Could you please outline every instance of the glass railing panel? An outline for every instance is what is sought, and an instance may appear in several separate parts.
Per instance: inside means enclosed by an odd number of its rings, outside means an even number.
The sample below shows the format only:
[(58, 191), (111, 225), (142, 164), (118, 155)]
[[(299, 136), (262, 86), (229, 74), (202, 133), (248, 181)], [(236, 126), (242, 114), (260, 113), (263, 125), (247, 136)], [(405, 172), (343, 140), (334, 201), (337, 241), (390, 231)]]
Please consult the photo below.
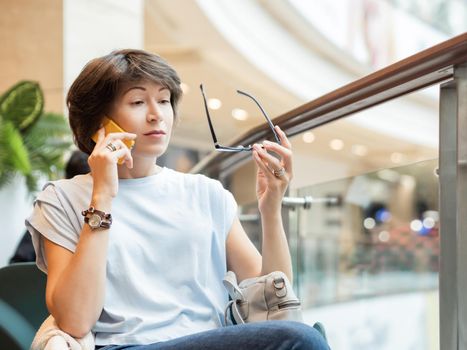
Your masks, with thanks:
[[(306, 322), (322, 321), (328, 329), (332, 348), (344, 349), (429, 349), (438, 347), (439, 216), (438, 211), (438, 118), (436, 100), (425, 98), (425, 94), (404, 97), (296, 136), (292, 139), (295, 157), (295, 176), (289, 195), (294, 198), (335, 199), (335, 203), (316, 203), (307, 208), (296, 206), (288, 212), (290, 241), (296, 271), (296, 286), (304, 307)], [(400, 343), (402, 333), (407, 343)]]
[[(438, 166), (437, 158), (415, 163), (291, 190), (289, 197), (338, 198), (337, 204), (313, 204), (307, 209), (302, 207), (284, 208), (283, 212), (295, 275), (294, 284), (303, 304), (305, 322), (311, 325), (318, 320), (325, 324), (332, 348), (347, 349), (437, 349), (439, 333), (438, 291), (439, 243), (438, 192), (436, 170)], [(257, 248), (261, 249), (261, 230), (259, 214), (254, 200), (246, 204), (247, 197), (240, 196), (239, 213), (243, 226)], [(250, 163), (243, 171), (255, 169)], [(233, 177), (230, 185), (235, 187)]]
[[(332, 347), (342, 349), (436, 349), (438, 345), (438, 299), (439, 243), (438, 186), (435, 172), (439, 164), (436, 158), (415, 163), (315, 185), (294, 190), (291, 194), (298, 197), (310, 196), (314, 198), (336, 197), (340, 199), (337, 205), (312, 204), (309, 209), (297, 208), (290, 213), (291, 232), (296, 236), (289, 240), (294, 257), (297, 288), (305, 310), (305, 319), (309, 324), (319, 320), (326, 325)], [(400, 343), (401, 337), (408, 342)]]
[(339, 180), (298, 189), (292, 193), (299, 197), (310, 196), (314, 198), (333, 197), (339, 198), (339, 203), (330, 205), (312, 204), (309, 209), (297, 208), (293, 222), (298, 226), (298, 274), (299, 288), (305, 307), (310, 307), (384, 295), (436, 289), (438, 285), (439, 257), (439, 235), (437, 177), (434, 172), (439, 163), (434, 159)]

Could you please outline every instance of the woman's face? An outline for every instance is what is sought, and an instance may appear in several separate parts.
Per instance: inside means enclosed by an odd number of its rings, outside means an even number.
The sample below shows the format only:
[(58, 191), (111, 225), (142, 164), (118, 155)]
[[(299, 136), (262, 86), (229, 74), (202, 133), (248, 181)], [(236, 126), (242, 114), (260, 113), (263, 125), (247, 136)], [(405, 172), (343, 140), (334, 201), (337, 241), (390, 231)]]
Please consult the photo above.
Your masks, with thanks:
[(170, 138), (173, 126), (174, 114), (170, 101), (171, 95), (170, 90), (158, 84), (151, 82), (143, 81), (129, 84), (123, 88), (122, 92), (114, 103), (111, 111), (109, 117), (117, 123), (123, 130), (137, 134), (136, 142), (132, 151), (133, 156), (138, 157), (149, 157), (156, 158), (163, 154), (167, 148)]

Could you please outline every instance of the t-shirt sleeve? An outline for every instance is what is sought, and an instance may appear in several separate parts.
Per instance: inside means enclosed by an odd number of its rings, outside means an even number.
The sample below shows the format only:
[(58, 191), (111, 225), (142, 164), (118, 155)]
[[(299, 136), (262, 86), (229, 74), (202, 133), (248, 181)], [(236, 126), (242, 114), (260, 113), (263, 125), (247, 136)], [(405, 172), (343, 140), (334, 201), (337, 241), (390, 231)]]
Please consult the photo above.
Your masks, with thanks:
[(78, 242), (80, 229), (73, 224), (69, 214), (70, 212), (66, 207), (66, 201), (60, 197), (58, 190), (52, 183), (48, 183), (44, 188), (35, 201), (32, 214), (26, 219), (25, 224), (32, 237), (34, 248), (36, 252), (36, 264), (42, 271), (47, 272), (47, 263), (45, 258), (44, 243), (44, 237), (74, 253)]
[(238, 205), (231, 192), (225, 189), (221, 183), (217, 179), (214, 182), (215, 185), (210, 187), (213, 191), (211, 198), (211, 207), (213, 211), (212, 213), (214, 222), (216, 222), (222, 235), (224, 240), (226, 239), (230, 231), (234, 221), (237, 215)]

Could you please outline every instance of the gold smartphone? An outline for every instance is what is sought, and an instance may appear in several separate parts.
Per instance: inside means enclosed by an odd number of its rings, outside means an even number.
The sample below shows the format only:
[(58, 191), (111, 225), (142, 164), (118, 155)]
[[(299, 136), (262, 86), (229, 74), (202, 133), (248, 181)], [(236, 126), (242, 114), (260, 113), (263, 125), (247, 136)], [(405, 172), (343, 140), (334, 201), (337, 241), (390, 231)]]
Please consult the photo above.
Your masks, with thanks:
[[(104, 117), (103, 122), (103, 126), (105, 130), (105, 136), (109, 133), (122, 132), (126, 132), (121, 127), (112, 120), (110, 118)], [(133, 147), (135, 143), (135, 141), (130, 139), (122, 139), (123, 143), (131, 150)], [(96, 132), (92, 137), (93, 142), (97, 142), (98, 137), (98, 133)], [(117, 161), (119, 165), (123, 164), (125, 158), (121, 158)]]

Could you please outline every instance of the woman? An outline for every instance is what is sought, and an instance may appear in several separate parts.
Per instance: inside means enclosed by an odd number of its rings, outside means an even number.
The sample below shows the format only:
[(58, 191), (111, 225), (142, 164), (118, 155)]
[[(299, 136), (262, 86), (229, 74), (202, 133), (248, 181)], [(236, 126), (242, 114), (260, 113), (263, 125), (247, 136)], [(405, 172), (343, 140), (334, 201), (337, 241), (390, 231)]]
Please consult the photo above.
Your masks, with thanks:
[[(257, 251), (245, 233), (236, 215), (237, 206), (233, 197), (219, 182), (200, 175), (183, 174), (157, 165), (157, 159), (166, 151), (177, 115), (177, 107), (182, 94), (178, 74), (160, 57), (140, 50), (120, 50), (89, 62), (72, 85), (67, 97), (71, 127), (78, 147), (89, 155), (90, 174), (48, 183), (37, 199), (34, 211), (27, 223), (35, 244), (38, 266), (48, 273), (46, 299), (48, 307), (61, 329), (75, 337), (82, 337), (91, 330), (96, 334), (96, 345), (117, 349), (132, 345), (140, 349), (240, 349), (244, 348), (273, 349), (327, 349), (321, 336), (313, 328), (294, 322), (267, 322), (222, 328), (224, 306), (228, 299), (221, 281), (227, 269), (233, 270), (241, 280), (281, 269), (291, 280), (292, 274), (291, 261), (280, 214), (281, 200), (292, 174), (290, 144), (283, 132), (276, 126), (282, 145), (265, 141), (264, 148), (254, 145), (253, 158), (258, 166), (257, 194), (263, 229), (263, 257)], [(126, 131), (106, 134), (102, 125), (105, 116)], [(267, 152), (272, 151), (281, 156), (280, 162)], [(130, 140), (136, 141), (131, 151), (127, 145)], [(97, 132), (95, 144), (90, 138)]]

